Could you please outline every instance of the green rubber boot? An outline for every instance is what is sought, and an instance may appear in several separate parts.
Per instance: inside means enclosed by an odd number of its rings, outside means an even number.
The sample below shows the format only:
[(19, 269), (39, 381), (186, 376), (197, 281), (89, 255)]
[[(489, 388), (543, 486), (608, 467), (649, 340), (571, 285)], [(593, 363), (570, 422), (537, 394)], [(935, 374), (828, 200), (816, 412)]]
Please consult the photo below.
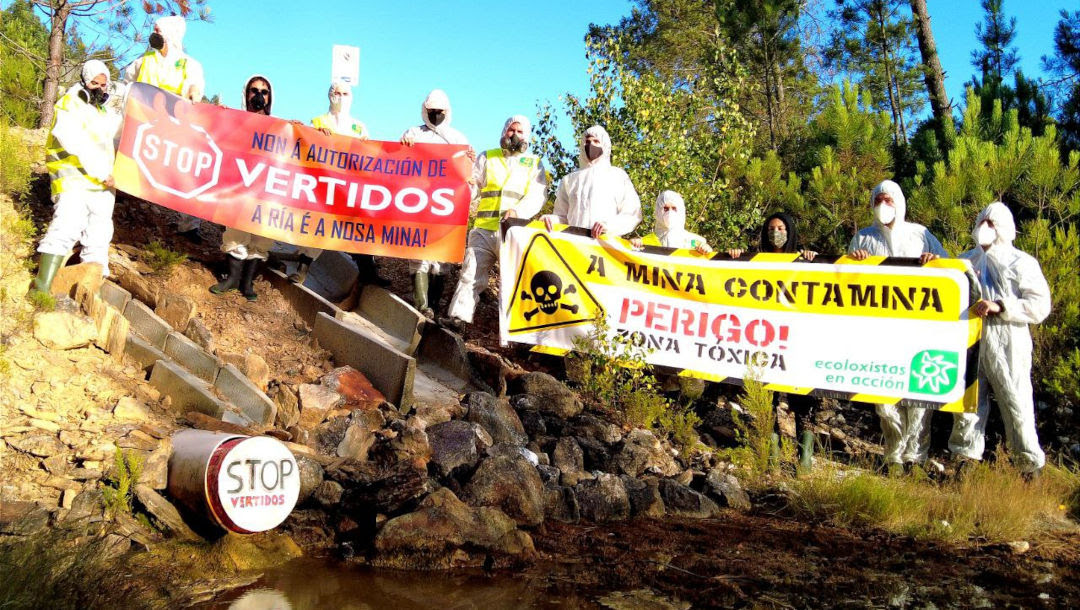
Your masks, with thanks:
[(50, 294), (51, 286), (55, 276), (58, 271), (63, 265), (67, 255), (62, 255), (42, 253), (39, 260), (39, 269), (31, 290), (48, 294)]
[(426, 317), (430, 318), (434, 318), (434, 313), (428, 302), (428, 297), (430, 282), (430, 278), (428, 272), (418, 272), (413, 275), (414, 297), (414, 304), (417, 310)]
[(804, 429), (800, 436), (799, 452), (800, 456), (800, 468), (808, 472), (812, 468), (814, 449), (814, 444), (815, 440), (813, 432)]

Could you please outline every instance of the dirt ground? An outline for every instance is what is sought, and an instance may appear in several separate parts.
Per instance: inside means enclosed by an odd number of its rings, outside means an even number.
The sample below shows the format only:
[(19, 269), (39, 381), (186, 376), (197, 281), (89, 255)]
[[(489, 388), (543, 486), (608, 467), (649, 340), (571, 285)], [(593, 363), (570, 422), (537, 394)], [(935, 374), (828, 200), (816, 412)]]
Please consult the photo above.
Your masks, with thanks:
[(661, 521), (645, 519), (609, 524), (569, 525), (549, 521), (533, 536), (538, 551), (548, 558), (526, 572), (536, 583), (556, 592), (652, 590), (673, 603), (676, 599), (700, 607), (801, 608), (811, 607), (992, 608), (1017, 607), (1075, 607), (1080, 601), (1080, 534), (1062, 534), (1034, 544), (1028, 552), (1018, 555), (1005, 546), (950, 547), (872, 531), (851, 530), (785, 519), (759, 507), (751, 515), (728, 510), (721, 519), (687, 520), (668, 518)]

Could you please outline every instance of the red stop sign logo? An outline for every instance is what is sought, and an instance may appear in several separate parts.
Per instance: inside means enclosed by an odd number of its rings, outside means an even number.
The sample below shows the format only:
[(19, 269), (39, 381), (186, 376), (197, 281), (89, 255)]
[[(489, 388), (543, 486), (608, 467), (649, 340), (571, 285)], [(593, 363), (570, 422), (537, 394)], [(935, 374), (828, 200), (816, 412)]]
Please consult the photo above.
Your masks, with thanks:
[(195, 198), (217, 184), (219, 178), (222, 155), (221, 151), (203, 127), (183, 123), (171, 117), (140, 125), (136, 130), (133, 157), (142, 174), (154, 188), (184, 199)]

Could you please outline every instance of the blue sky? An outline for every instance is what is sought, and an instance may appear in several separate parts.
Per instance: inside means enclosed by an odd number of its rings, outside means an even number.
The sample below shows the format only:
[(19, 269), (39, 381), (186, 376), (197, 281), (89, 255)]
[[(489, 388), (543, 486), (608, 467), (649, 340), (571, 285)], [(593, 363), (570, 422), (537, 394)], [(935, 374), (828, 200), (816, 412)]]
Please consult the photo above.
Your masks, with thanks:
[[(419, 107), (430, 88), (443, 88), (453, 104), (453, 122), (479, 150), (494, 146), (505, 117), (519, 112), (535, 118), (538, 101), (555, 100), (566, 91), (585, 93), (588, 85), (583, 38), (589, 23), (614, 24), (634, 6), (629, 0), (551, 1), (541, 4), (483, 0), (434, 2), (427, 0), (325, 2), (209, 0), (215, 23), (189, 23), (185, 48), (205, 66), (208, 96), (220, 92), (226, 105), (238, 106), (243, 83), (253, 72), (265, 72), (275, 86), (274, 115), (306, 121), (326, 111), (332, 44), (351, 44), (361, 48), (360, 86), (354, 91), (353, 115), (366, 123), (375, 139), (396, 140), (405, 129), (420, 122)], [(969, 55), (977, 45), (973, 26), (983, 18), (978, 0), (927, 0), (950, 95), (955, 106), (963, 103), (963, 84), (974, 74)], [(1017, 39), (1023, 71), (1029, 76), (1040, 75), (1039, 56), (1052, 53), (1052, 37), (1060, 9), (1078, 9), (1076, 0), (1004, 0), (1005, 13), (1017, 17)], [(820, 0), (829, 7), (833, 0)]]

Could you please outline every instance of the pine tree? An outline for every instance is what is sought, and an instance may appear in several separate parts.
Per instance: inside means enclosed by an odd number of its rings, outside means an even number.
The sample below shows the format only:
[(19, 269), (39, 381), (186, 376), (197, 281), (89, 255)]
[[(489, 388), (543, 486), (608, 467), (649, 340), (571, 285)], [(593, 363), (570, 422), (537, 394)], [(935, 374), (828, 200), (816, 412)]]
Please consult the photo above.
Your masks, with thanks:
[(982, 73), (996, 78), (999, 83), (1009, 74), (1013, 72), (1019, 60), (1017, 50), (1012, 44), (1015, 37), (1015, 17), (1006, 18), (1003, 13), (1003, 0), (982, 0), (981, 5), (985, 13), (984, 22), (976, 24), (975, 31), (977, 39), (983, 45), (982, 49), (972, 51), (972, 65)]
[(829, 13), (837, 23), (824, 57), (829, 65), (836, 67), (853, 77), (861, 88), (871, 93), (876, 101), (876, 108), (888, 112), (892, 119), (895, 144), (907, 144), (909, 123), (920, 112), (923, 102), (918, 93), (921, 74), (912, 43), (914, 26), (905, 2), (898, 0), (835, 0), (837, 9)]
[(1042, 68), (1054, 78), (1047, 84), (1060, 104), (1057, 114), (1062, 152), (1080, 150), (1080, 10), (1071, 12), (1062, 10), (1054, 34), (1055, 55), (1042, 57)]

